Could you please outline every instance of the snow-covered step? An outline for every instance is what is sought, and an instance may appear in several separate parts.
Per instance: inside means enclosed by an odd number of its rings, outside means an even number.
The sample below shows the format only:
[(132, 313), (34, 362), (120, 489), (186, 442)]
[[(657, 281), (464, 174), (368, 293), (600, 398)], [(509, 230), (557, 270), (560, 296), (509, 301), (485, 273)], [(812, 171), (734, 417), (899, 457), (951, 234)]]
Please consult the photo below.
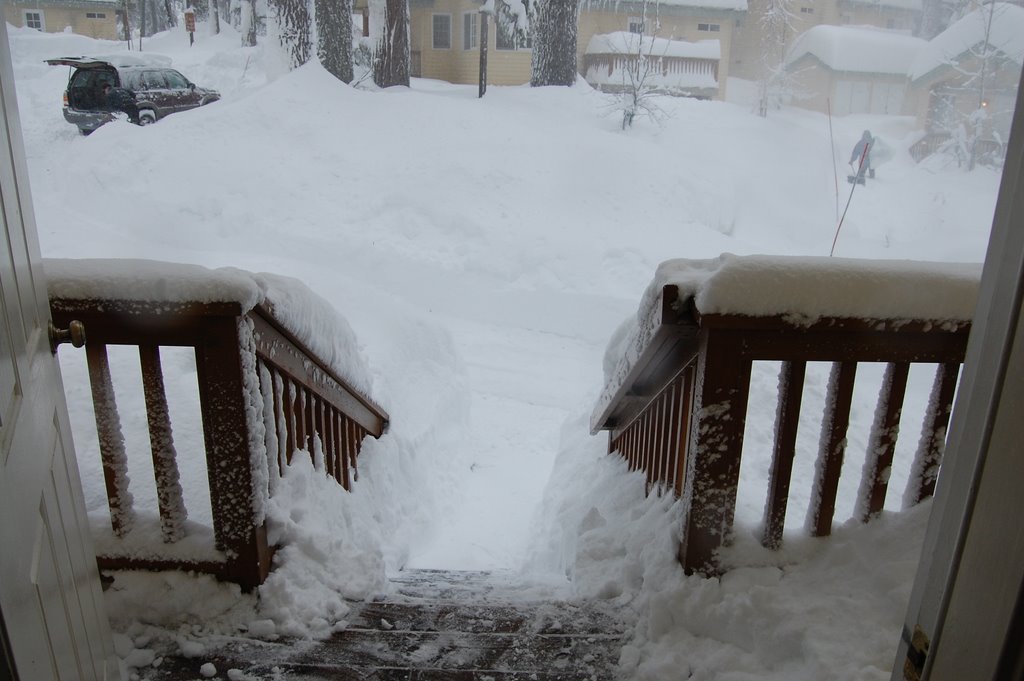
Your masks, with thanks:
[(216, 669), (215, 678), (256, 680), (286, 678), (293, 681), (317, 681), (331, 679), (418, 680), (493, 681), (591, 681), (614, 678), (626, 625), (608, 604), (559, 600), (556, 588), (520, 583), (511, 574), (427, 571), (408, 571), (393, 577), (390, 593), (378, 601), (355, 604), (346, 628), (323, 642), (284, 640), (267, 642), (244, 639), (225, 640), (220, 647), (199, 659), (169, 658), (147, 678), (180, 681), (196, 679), (205, 663), (207, 673)]

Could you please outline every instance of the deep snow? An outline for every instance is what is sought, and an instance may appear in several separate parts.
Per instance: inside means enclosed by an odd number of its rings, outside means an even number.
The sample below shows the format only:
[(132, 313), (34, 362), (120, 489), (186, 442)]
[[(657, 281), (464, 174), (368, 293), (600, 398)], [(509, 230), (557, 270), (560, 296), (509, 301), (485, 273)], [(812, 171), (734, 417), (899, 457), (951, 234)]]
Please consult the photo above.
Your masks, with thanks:
[[(767, 555), (750, 540), (762, 509), (775, 407), (751, 413), (746, 439), (757, 443), (742, 469), (736, 545), (725, 558), (739, 568), (720, 579), (683, 578), (671, 555), (678, 511), (667, 498), (644, 498), (641, 479), (604, 454), (606, 440), (588, 436), (587, 416), (602, 385), (602, 354), (611, 335), (636, 309), (660, 262), (672, 258), (716, 258), (720, 253), (827, 256), (834, 235), (845, 167), (833, 168), (868, 128), (895, 151), (874, 182), (857, 189), (835, 251), (843, 257), (978, 262), (983, 258), (1000, 175), (984, 167), (967, 174), (940, 158), (916, 166), (904, 152), (919, 133), (908, 118), (855, 116), (834, 119), (834, 150), (824, 116), (788, 109), (760, 119), (745, 104), (662, 99), (660, 124), (645, 120), (623, 133), (613, 100), (587, 88), (492, 87), (482, 100), (473, 88), (419, 80), (410, 89), (356, 90), (341, 85), (314, 63), (281, 77), (273, 49), (237, 47), (237, 34), (199, 35), (192, 49), (181, 30), (147, 39), (144, 51), (166, 55), (194, 82), (221, 90), (221, 102), (144, 128), (114, 122), (83, 139), (60, 115), (66, 69), (43, 65), (45, 57), (123, 52), (123, 45), (9, 28), (42, 251), (50, 258), (146, 258), (279, 274), (300, 279), (344, 316), (368, 359), (372, 394), (391, 414), (392, 430), (365, 448), (357, 487), (345, 495), (299, 458), (267, 511), (275, 537), (285, 545), (258, 602), (222, 585), (174, 574), (125, 576), (106, 594), (123, 656), (141, 664), (158, 638), (200, 658), (210, 632), (323, 635), (344, 624), (346, 598), (364, 598), (387, 589), (385, 575), (404, 566), (515, 570), (559, 593), (615, 599), (639, 625), (621, 663), (628, 677), (718, 679), (882, 679), (887, 677), (914, 566), (928, 506), (865, 526), (844, 526), (827, 542), (788, 537), (785, 551)], [(166, 352), (171, 408), (190, 519), (209, 522), (192, 362), (187, 352)], [(83, 358), (60, 352), (89, 511), (99, 527), (107, 514)], [(136, 356), (127, 351), (113, 357), (136, 501), (154, 508)], [(806, 507), (827, 367), (808, 373), (790, 518)], [(865, 371), (867, 387), (856, 389), (850, 452), (862, 452), (882, 372)], [(850, 454), (837, 509), (837, 526), (852, 513), (861, 454)], [(773, 404), (775, 368), (755, 367), (751, 404)], [(912, 374), (905, 419), (922, 412), (931, 378)], [(905, 481), (915, 437), (902, 438), (891, 486)]]

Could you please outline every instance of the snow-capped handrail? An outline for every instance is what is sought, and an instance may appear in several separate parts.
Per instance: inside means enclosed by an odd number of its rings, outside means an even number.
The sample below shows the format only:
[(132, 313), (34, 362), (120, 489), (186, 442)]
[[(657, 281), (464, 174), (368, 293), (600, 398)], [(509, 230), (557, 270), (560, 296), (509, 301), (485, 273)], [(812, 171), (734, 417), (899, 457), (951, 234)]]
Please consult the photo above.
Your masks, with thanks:
[[(864, 468), (855, 516), (865, 522), (882, 510), (898, 430), (908, 371), (913, 362), (939, 365), (904, 503), (912, 505), (931, 495), (944, 449), (945, 432), (970, 327), (962, 310), (970, 296), (970, 276), (965, 274), (950, 287), (952, 300), (940, 301), (951, 314), (945, 320), (818, 315), (813, 317), (773, 313), (700, 312), (701, 300), (711, 310), (724, 299), (698, 285), (693, 291), (675, 284), (662, 284), (648, 293), (648, 309), (639, 315), (645, 320), (630, 339), (592, 418), (592, 430), (610, 430), (609, 451), (621, 454), (634, 470), (645, 470), (649, 485), (666, 487), (682, 498), (686, 509), (679, 558), (688, 571), (717, 572), (715, 552), (731, 535), (742, 451), (752, 361), (782, 361), (772, 464), (769, 476), (762, 544), (778, 549), (782, 539), (806, 363), (833, 362), (807, 529), (814, 537), (830, 534), (847, 432), (857, 362), (884, 362), (887, 367), (869, 443), (870, 458)], [(934, 287), (926, 295), (941, 296)], [(756, 289), (741, 289), (756, 297)]]
[[(133, 300), (98, 297), (76, 298), (63, 291), (51, 298), (51, 313), (58, 327), (76, 319), (85, 325), (87, 359), (112, 527), (123, 547), (99, 556), (100, 565), (109, 569), (182, 569), (206, 572), (250, 590), (263, 582), (269, 572), (273, 547), (268, 544), (264, 512), (276, 478), (297, 449), (323, 455), (326, 471), (348, 490), (356, 475), (356, 461), (365, 436), (379, 437), (387, 427), (388, 415), (360, 391), (351, 386), (282, 323), (270, 304), (245, 305), (243, 301)], [(194, 347), (213, 520), (212, 559), (183, 558), (172, 547), (185, 536), (187, 512), (182, 495), (160, 361), (160, 346)], [(162, 547), (147, 536), (143, 541), (131, 536), (136, 517), (127, 483), (127, 458), (107, 356), (107, 345), (139, 346), (159, 509)]]

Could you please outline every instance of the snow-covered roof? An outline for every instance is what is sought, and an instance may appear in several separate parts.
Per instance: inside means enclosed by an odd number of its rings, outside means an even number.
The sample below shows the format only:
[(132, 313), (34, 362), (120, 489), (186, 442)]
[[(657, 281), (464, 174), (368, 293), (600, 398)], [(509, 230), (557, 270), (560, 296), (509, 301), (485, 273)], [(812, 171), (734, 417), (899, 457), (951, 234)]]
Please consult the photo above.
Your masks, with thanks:
[(243, 315), (260, 304), (272, 311), (274, 319), (290, 332), (339, 376), (366, 395), (370, 393), (371, 382), (354, 333), (346, 320), (326, 301), (296, 279), (273, 274), (255, 273), (233, 268), (208, 269), (202, 266), (149, 260), (125, 259), (43, 259), (50, 298), (140, 301), (163, 303), (239, 303)]
[(820, 25), (807, 30), (796, 39), (787, 55), (785, 65), (789, 66), (806, 55), (812, 55), (833, 71), (904, 75), (927, 44), (924, 40), (904, 34), (866, 26), (844, 26)]
[(984, 42), (991, 14), (991, 31), (988, 37), (989, 44), (1018, 64), (1024, 63), (1024, 8), (1006, 3), (996, 2), (985, 6), (968, 14), (931, 40), (913, 62), (909, 71), (912, 80), (917, 80), (939, 67), (949, 64), (978, 44)]
[(591, 37), (586, 49), (586, 54), (637, 54), (639, 49), (645, 55), (719, 60), (721, 56), (720, 42), (716, 40), (706, 40), (691, 42), (652, 37), (624, 31), (605, 34), (598, 34)]
[(918, 11), (922, 11), (922, 4), (921, 0), (842, 0), (842, 4), (848, 4), (875, 7), (882, 7), (907, 10)]
[[(659, 0), (659, 6), (664, 7), (682, 7), (701, 8), (728, 11), (748, 11), (748, 0)], [(630, 4), (641, 5), (640, 0), (585, 0), (583, 8), (593, 10), (608, 9), (614, 11), (625, 11)]]
[(677, 259), (663, 262), (645, 291), (635, 321), (615, 335), (607, 349), (604, 363), (606, 384), (593, 413), (600, 414), (609, 405), (633, 367), (652, 340), (659, 325), (664, 286), (678, 285), (680, 300), (692, 298), (698, 313), (743, 315), (757, 317), (782, 316), (793, 323), (810, 325), (824, 318), (848, 318), (878, 320), (915, 320), (957, 323), (973, 319), (981, 272), (981, 264), (942, 263), (793, 256), (740, 256), (725, 253), (717, 258), (704, 260)]

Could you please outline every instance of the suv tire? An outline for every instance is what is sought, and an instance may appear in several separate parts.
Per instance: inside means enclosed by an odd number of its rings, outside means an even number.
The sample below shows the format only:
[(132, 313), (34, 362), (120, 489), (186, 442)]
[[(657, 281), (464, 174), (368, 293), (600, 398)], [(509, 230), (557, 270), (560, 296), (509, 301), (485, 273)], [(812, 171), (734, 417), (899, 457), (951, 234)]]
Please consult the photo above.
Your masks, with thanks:
[(154, 111), (148, 109), (144, 109), (139, 112), (139, 125), (142, 126), (148, 125), (156, 122), (156, 115)]

